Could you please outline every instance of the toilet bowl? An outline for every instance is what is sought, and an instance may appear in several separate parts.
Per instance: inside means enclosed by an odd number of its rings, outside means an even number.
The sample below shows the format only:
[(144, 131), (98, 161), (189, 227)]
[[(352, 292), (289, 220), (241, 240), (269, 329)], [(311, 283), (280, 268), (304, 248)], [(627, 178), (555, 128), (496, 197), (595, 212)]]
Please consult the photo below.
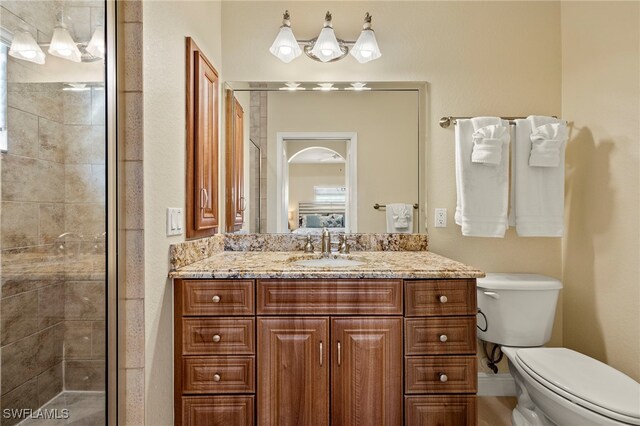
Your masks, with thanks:
[(580, 353), (564, 348), (541, 348), (550, 339), (558, 293), (562, 287), (559, 281), (549, 277), (530, 274), (489, 274), (484, 278), (478, 279), (478, 305), (486, 318), (486, 331), (478, 331), (478, 338), (501, 346), (509, 361), (510, 372), (515, 381), (518, 399), (518, 403), (512, 414), (512, 424), (516, 426), (543, 426), (640, 425), (640, 384), (629, 377), (607, 365)]

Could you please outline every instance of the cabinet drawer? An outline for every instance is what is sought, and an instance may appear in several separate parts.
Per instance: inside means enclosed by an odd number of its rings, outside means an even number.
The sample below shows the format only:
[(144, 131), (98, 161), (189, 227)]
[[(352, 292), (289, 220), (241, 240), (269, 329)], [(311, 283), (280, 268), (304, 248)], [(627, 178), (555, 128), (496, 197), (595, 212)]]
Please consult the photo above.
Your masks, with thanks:
[(429, 317), (427, 318), (411, 318), (405, 320), (405, 355), (467, 354), (476, 354), (476, 317)]
[(182, 318), (183, 325), (182, 329), (183, 355), (218, 355), (227, 354), (238, 355), (253, 354), (255, 350), (254, 327), (254, 318)]
[(185, 426), (253, 426), (254, 420), (254, 396), (207, 396), (205, 397), (182, 397), (182, 424)]
[(254, 300), (253, 281), (249, 280), (243, 281), (237, 281), (199, 280), (197, 281), (183, 281), (182, 286), (182, 314), (186, 316), (203, 315), (221, 316), (236, 315), (252, 315), (254, 312)]
[(477, 393), (477, 363), (476, 356), (454, 356), (448, 357), (436, 356), (434, 357), (405, 357), (405, 369), (406, 375), (405, 388), (406, 394), (417, 394), (424, 393), (429, 394), (452, 393)]
[(263, 315), (288, 314), (320, 314), (324, 315), (363, 314), (379, 315), (402, 314), (402, 289), (400, 280), (308, 280), (259, 280), (257, 294), (258, 302), (257, 312)]
[(187, 357), (183, 358), (183, 393), (253, 393), (255, 390), (255, 366), (254, 357)]
[(475, 426), (477, 423), (477, 408), (475, 396), (410, 396), (405, 398), (405, 421), (407, 426)]
[(476, 292), (475, 279), (470, 280), (429, 280), (407, 281), (405, 285), (406, 316), (437, 316), (460, 315), (475, 315), (476, 311)]

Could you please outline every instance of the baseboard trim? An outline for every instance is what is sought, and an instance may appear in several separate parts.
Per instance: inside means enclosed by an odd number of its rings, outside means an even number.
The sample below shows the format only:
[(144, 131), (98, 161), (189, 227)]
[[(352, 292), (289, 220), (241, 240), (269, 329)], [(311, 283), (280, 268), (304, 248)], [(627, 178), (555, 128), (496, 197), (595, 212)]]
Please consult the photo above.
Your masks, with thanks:
[(516, 392), (514, 379), (509, 373), (489, 374), (482, 372), (478, 372), (478, 396), (516, 396)]

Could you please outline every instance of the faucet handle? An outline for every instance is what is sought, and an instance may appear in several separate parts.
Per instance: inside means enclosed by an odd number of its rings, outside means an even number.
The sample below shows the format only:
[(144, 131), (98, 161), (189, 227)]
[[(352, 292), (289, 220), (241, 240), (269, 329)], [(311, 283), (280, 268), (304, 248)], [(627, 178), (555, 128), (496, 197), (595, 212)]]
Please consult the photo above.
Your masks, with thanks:
[(347, 233), (343, 233), (339, 235), (339, 252), (343, 254), (347, 254), (350, 252), (350, 248), (348, 242)]
[(314, 251), (314, 247), (312, 243), (312, 240), (310, 235), (307, 235), (306, 237), (306, 241), (304, 247), (304, 252), (307, 253), (313, 253)]

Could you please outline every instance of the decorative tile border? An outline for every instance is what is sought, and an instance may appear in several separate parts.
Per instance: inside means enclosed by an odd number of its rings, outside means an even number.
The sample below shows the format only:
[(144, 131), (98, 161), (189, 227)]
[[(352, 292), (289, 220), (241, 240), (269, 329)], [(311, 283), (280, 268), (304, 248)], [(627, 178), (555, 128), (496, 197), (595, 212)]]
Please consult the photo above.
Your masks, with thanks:
[[(210, 257), (217, 252), (230, 251), (302, 251), (306, 240), (305, 236), (289, 234), (219, 234), (212, 237), (173, 244), (170, 249), (170, 262), (172, 271), (185, 266)], [(351, 251), (428, 251), (428, 236), (424, 234), (350, 234), (348, 238)], [(320, 236), (312, 236), (312, 243), (317, 251), (320, 246)]]

